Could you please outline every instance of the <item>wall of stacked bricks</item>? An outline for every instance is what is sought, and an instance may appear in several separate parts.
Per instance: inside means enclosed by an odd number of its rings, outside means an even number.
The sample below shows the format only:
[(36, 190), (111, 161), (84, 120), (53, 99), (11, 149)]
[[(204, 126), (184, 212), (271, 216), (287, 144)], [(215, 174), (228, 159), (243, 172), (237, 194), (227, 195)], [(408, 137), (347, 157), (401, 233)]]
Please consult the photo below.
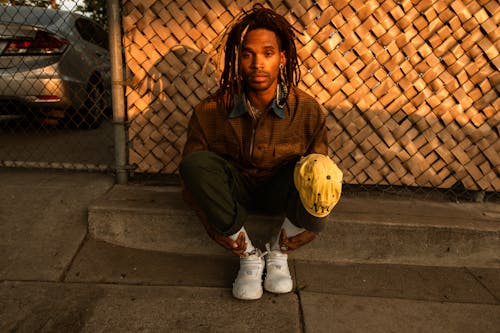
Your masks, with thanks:
[[(316, 0), (269, 0), (264, 4), (285, 16), (301, 34), (297, 46), (302, 76), (301, 87), (317, 98), (329, 113), (327, 123), (332, 157), (344, 172), (344, 183), (449, 188), (461, 182), (468, 190), (500, 191), (500, 110), (499, 90), (500, 4), (496, 1), (472, 0), (415, 1), (373, 0)], [(242, 9), (249, 9), (255, 1), (203, 0), (123, 0), (123, 39), (128, 82), (126, 93), (129, 123), (129, 157), (139, 173), (176, 173), (186, 136), (186, 129), (193, 107), (217, 88), (221, 52), (217, 50), (221, 35)]]

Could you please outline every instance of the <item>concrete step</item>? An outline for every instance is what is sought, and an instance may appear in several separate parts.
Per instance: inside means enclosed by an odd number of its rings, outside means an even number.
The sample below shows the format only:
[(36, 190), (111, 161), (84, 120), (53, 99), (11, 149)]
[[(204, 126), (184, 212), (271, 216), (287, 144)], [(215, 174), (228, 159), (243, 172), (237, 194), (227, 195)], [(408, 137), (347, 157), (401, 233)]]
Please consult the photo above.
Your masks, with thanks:
[[(292, 258), (311, 261), (330, 262), (388, 263), (447, 266), (500, 267), (500, 205), (496, 203), (462, 203), (429, 201), (404, 198), (365, 197), (345, 194), (335, 208), (334, 214), (324, 231), (316, 240), (291, 254)], [(197, 217), (184, 203), (178, 186), (146, 186), (133, 185), (115, 185), (110, 191), (90, 205), (88, 213), (90, 235), (96, 239), (123, 246), (146, 250), (188, 254), (210, 254), (223, 255), (228, 253), (207, 236)], [(279, 228), (283, 218), (276, 216), (251, 215), (246, 226), (252, 241), (261, 248)]]

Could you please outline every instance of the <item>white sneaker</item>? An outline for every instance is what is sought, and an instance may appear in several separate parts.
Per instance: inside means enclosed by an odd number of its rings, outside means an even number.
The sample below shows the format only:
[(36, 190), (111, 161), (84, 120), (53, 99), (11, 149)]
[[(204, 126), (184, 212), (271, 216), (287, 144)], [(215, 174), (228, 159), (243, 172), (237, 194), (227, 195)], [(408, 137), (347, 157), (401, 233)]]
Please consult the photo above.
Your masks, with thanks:
[(237, 276), (233, 284), (232, 294), (235, 298), (243, 300), (255, 300), (261, 298), (263, 293), (262, 284), (262, 277), (265, 264), (262, 253), (257, 249), (254, 253), (245, 255), (244, 257), (240, 258), (240, 268)]
[(293, 287), (293, 282), (290, 273), (287, 261), (288, 255), (278, 250), (270, 250), (268, 245), (265, 246), (269, 248), (268, 249), (266, 260), (266, 275), (264, 283), (264, 288), (268, 291), (274, 293), (287, 293), (292, 291)]

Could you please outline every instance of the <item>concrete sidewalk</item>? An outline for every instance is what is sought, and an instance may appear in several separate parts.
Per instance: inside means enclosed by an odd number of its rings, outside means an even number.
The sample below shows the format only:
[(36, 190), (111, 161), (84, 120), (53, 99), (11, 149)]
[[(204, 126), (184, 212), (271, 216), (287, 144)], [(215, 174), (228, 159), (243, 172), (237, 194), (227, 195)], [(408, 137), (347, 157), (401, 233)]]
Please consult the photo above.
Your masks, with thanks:
[[(232, 298), (230, 286), (238, 268), (238, 259), (214, 246), (193, 221), (193, 215), (180, 205), (175, 189), (138, 186), (116, 187), (110, 175), (56, 171), (0, 169), (0, 311), (0, 332), (238, 332), (261, 331), (294, 332), (500, 332), (500, 273), (498, 253), (500, 221), (498, 204), (473, 204), (457, 207), (439, 203), (427, 204), (413, 201), (345, 197), (346, 207), (339, 206), (339, 225), (329, 231), (327, 239), (291, 257), (290, 264), (296, 285), (295, 292), (285, 295), (265, 294), (260, 301), (244, 302)], [(331, 244), (334, 250), (328, 250), (328, 240), (339, 242), (350, 234), (334, 235), (336, 231), (357, 233), (359, 242), (367, 241), (355, 247)], [(178, 216), (196, 236), (188, 236), (184, 228), (168, 229)], [(405, 250), (405, 243), (413, 249), (420, 249), (417, 256), (407, 251), (403, 257), (387, 250), (386, 244), (398, 251)], [(172, 235), (154, 235), (162, 230), (176, 231), (176, 242), (171, 242)], [(443, 237), (457, 245), (442, 252)], [(119, 229), (110, 230), (105, 216)], [(413, 247), (426, 237), (426, 246)], [(385, 239), (393, 239), (382, 246), (374, 246)], [(90, 235), (110, 237), (107, 242)], [(191, 249), (182, 246), (183, 240), (191, 244)], [(204, 253), (198, 246), (205, 244), (208, 250)], [(134, 219), (148, 227), (133, 225)], [(414, 241), (409, 236), (420, 229)], [(368, 252), (378, 248), (379, 252), (370, 256)], [(356, 248), (364, 254), (354, 256)], [(169, 199), (172, 206), (162, 206)]]

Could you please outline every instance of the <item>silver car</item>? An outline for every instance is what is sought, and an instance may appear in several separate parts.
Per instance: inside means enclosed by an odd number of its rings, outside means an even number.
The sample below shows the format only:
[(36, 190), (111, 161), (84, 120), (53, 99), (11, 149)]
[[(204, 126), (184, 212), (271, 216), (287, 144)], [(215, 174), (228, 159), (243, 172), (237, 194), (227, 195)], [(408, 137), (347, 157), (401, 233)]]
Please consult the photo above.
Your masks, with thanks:
[(71, 12), (35, 7), (0, 5), (0, 102), (4, 114), (20, 108), (16, 107), (23, 104), (37, 113), (52, 117), (63, 118), (79, 127), (92, 128), (99, 126), (104, 114), (110, 107), (111, 96), (110, 91), (110, 68), (107, 32), (96, 22), (84, 16)]

